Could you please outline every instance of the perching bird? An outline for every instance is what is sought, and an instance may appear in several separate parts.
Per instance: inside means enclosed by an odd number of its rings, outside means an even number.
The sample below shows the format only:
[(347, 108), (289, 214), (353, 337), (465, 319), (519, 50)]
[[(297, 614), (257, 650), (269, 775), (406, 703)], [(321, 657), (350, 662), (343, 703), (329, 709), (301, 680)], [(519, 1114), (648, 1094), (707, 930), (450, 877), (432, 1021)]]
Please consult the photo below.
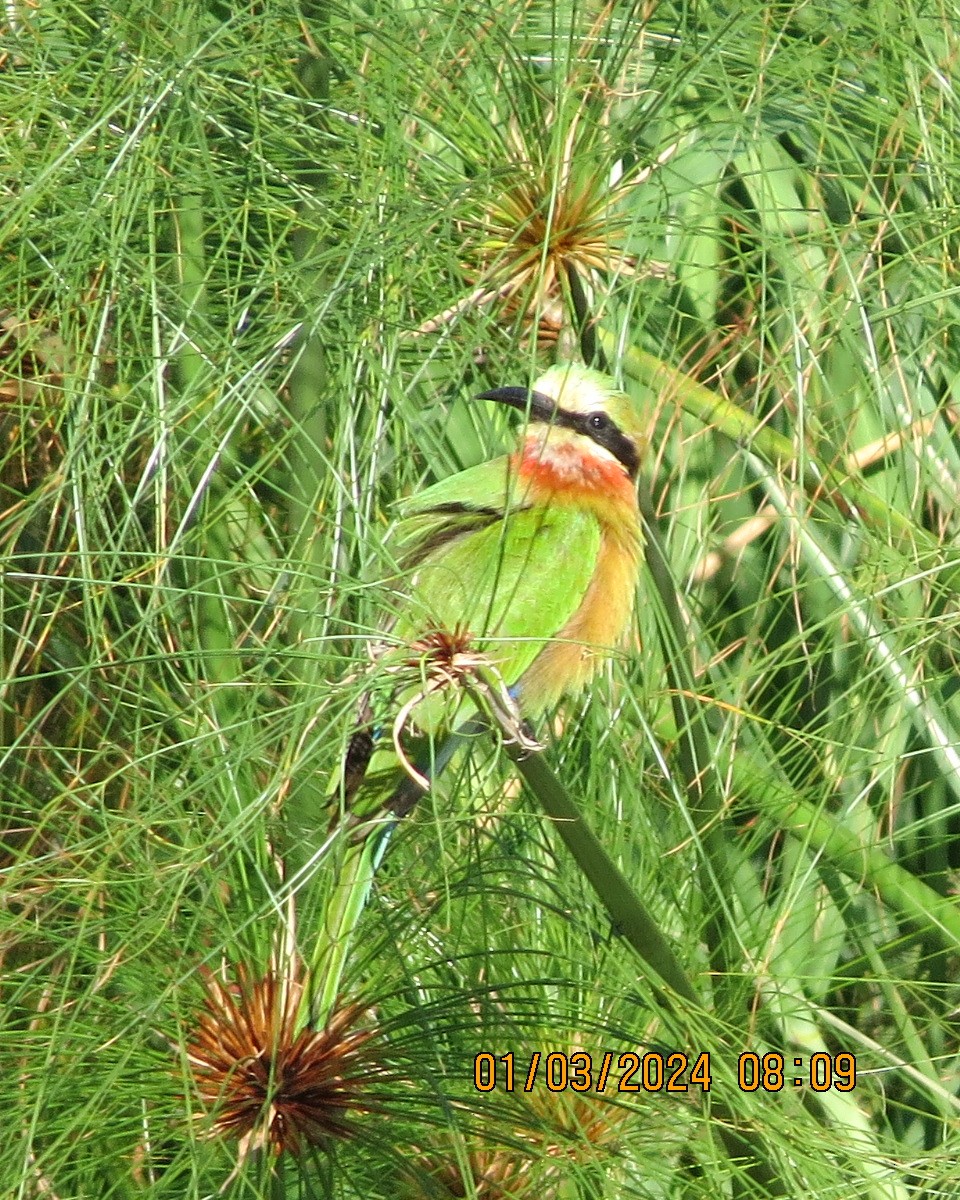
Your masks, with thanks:
[[(336, 788), (340, 806), (354, 823), (403, 816), (451, 754), (443, 736), (478, 712), (476, 680), (493, 678), (524, 719), (538, 716), (564, 696), (578, 693), (624, 636), (632, 617), (643, 538), (635, 482), (645, 444), (641, 419), (632, 401), (607, 376), (574, 363), (552, 366), (531, 387), (499, 387), (476, 398), (513, 406), (528, 418), (518, 451), (455, 474), (402, 502), (395, 540), (406, 593), (390, 632), (392, 646), (379, 658), (382, 669), (397, 673), (399, 693), (394, 707), (403, 717), (354, 733)], [(368, 880), (383, 848), (365, 867)], [(343, 928), (342, 912), (332, 924)]]
[[(621, 642), (632, 615), (643, 539), (635, 483), (644, 443), (640, 418), (632, 402), (608, 377), (575, 363), (551, 367), (532, 387), (495, 388), (476, 397), (512, 406), (529, 416), (518, 452), (479, 464), (434, 485), (402, 502), (395, 540), (410, 594), (391, 630), (393, 646), (385, 660), (406, 661), (410, 711), (404, 725), (435, 736), (449, 720), (462, 720), (473, 707), (456, 686), (456, 661), (486, 660), (525, 718), (535, 717), (565, 696), (577, 693), (592, 677), (605, 656)], [(397, 762), (385, 747), (364, 764), (365, 747), (355, 745), (344, 788), (355, 793), (362, 780)], [(423, 688), (408, 684), (420, 654)]]

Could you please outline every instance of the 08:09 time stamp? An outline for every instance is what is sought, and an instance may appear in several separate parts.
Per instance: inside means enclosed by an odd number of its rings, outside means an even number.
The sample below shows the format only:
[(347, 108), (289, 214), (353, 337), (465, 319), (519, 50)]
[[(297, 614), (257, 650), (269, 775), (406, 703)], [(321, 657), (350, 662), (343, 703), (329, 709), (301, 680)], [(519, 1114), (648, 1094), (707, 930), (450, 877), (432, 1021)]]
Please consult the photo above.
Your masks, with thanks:
[[(684, 1093), (696, 1089), (709, 1093), (713, 1082), (709, 1050), (692, 1056), (684, 1052), (652, 1050), (644, 1053), (606, 1051), (596, 1056), (579, 1050), (570, 1053), (533, 1051), (527, 1056), (481, 1052), (474, 1058), (474, 1084), (477, 1092), (530, 1092), (541, 1086), (552, 1092), (566, 1091), (628, 1094), (646, 1092)], [(786, 1057), (778, 1052), (747, 1052), (740, 1054), (737, 1064), (737, 1087), (743, 1092), (778, 1092), (784, 1089), (809, 1089), (820, 1094), (827, 1091), (850, 1092), (856, 1087), (856, 1059), (852, 1053), (814, 1053), (807, 1057)]]

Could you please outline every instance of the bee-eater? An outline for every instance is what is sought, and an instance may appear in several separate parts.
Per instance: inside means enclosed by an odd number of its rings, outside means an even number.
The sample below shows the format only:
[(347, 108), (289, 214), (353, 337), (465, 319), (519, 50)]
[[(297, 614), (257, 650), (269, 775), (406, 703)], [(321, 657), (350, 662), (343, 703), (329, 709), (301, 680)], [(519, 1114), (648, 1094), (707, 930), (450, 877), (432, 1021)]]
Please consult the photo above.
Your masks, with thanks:
[[(428, 787), (427, 778), (446, 762), (455, 738), (442, 745), (445, 733), (477, 714), (476, 692), (464, 684), (474, 662), (495, 678), (523, 718), (534, 717), (587, 684), (607, 654), (621, 643), (632, 617), (643, 538), (635, 482), (645, 444), (641, 419), (632, 401), (607, 376), (574, 363), (552, 366), (531, 387), (511, 386), (485, 391), (476, 398), (508, 405), (526, 415), (526, 428), (516, 451), (442, 480), (401, 503), (395, 537), (403, 598), (390, 629), (391, 647), (379, 658), (383, 669), (397, 673), (401, 724), (370, 729), (371, 721), (353, 737), (334, 791), (353, 824), (401, 817)], [(367, 888), (384, 842), (379, 851), (368, 850), (366, 866), (346, 873), (343, 883), (353, 888), (364, 876)], [(350, 923), (343, 905), (336, 906), (327, 931), (334, 941)]]
[[(450, 660), (481, 656), (508, 690), (523, 717), (535, 717), (565, 695), (576, 694), (623, 638), (633, 611), (643, 538), (635, 482), (645, 442), (640, 417), (632, 402), (607, 376), (576, 364), (554, 365), (532, 385), (496, 388), (476, 397), (514, 407), (528, 416), (523, 438), (517, 452), (466, 469), (402, 501), (395, 540), (408, 594), (390, 631), (395, 648), (384, 655), (388, 665), (423, 657), (424, 688), (414, 692), (407, 727), (435, 736), (453, 715), (460, 721), (472, 707), (461, 692), (452, 702), (440, 693), (457, 691)], [(397, 763), (386, 747), (364, 763), (365, 746), (355, 744), (348, 760), (344, 788), (353, 793), (363, 779)]]

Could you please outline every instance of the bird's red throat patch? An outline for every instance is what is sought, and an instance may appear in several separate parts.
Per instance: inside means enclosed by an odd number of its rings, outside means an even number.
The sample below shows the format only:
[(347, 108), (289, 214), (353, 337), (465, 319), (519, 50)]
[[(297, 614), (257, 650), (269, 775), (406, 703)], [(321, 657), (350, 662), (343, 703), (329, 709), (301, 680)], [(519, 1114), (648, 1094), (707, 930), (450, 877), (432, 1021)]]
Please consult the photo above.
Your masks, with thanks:
[(618, 462), (572, 444), (545, 446), (537, 439), (529, 439), (519, 456), (518, 473), (521, 479), (553, 493), (574, 495), (595, 494), (607, 496), (621, 492), (632, 494), (633, 486), (627, 474)]

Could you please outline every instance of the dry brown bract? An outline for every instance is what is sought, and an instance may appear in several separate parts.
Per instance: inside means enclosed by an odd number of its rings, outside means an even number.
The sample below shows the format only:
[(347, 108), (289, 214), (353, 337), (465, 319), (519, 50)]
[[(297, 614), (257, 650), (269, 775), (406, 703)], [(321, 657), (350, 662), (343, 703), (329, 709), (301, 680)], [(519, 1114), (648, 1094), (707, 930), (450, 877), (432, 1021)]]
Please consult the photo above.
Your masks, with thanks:
[(206, 972), (206, 999), (187, 1051), (199, 1094), (214, 1116), (208, 1136), (239, 1138), (241, 1155), (265, 1147), (297, 1154), (308, 1146), (320, 1146), (353, 1133), (353, 1117), (378, 1107), (365, 1092), (378, 1074), (377, 1064), (368, 1051), (374, 1029), (353, 1027), (366, 1009), (361, 1003), (335, 1009), (324, 1029), (297, 1028), (304, 986), (295, 973), (271, 970), (256, 980), (241, 966), (235, 983), (226, 986), (212, 972)]

